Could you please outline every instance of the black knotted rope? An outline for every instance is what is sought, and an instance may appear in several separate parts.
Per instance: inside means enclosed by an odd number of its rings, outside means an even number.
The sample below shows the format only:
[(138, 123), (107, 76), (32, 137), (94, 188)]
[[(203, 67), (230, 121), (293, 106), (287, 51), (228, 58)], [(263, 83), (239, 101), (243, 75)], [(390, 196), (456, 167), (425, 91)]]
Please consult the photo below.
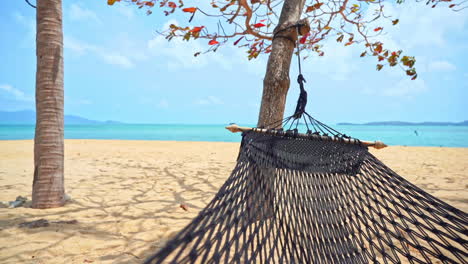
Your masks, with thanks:
[(298, 83), (300, 88), (300, 94), (297, 103), (295, 111), (293, 115), (294, 120), (295, 119), (300, 119), (305, 112), (305, 108), (307, 103), (307, 92), (305, 91), (304, 84), (306, 81), (302, 74), (300, 52), (299, 43), (300, 45), (299, 36), (299, 25), (298, 27), (297, 25), (296, 30), (298, 37), (296, 46), (297, 50), (296, 55), (297, 53), (298, 68), (299, 72), (297, 80)]
[(468, 215), (425, 192), (398, 175), (369, 153), (366, 147), (359, 144), (347, 144), (340, 142), (318, 140), (314, 137), (296, 139), (292, 133), (266, 133), (244, 132), (237, 164), (232, 173), (215, 197), (194, 220), (145, 263), (374, 263), (468, 263)]
[(307, 93), (304, 88), (304, 82), (306, 82), (302, 74), (299, 74), (297, 80), (297, 81), (299, 84), (300, 90), (300, 94), (297, 103), (295, 111), (293, 115), (294, 119), (300, 119), (305, 112), (305, 108), (307, 103)]

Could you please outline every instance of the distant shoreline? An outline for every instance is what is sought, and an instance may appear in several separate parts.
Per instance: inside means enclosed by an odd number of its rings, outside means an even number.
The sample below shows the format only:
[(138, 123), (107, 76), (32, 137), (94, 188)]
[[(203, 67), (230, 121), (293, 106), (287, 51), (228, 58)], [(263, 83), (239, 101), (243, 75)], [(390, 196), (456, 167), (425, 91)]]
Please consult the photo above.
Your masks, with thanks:
[[(423, 122), (419, 123), (392, 121), (390, 122), (380, 122), (358, 123), (354, 123), (344, 122), (333, 124), (332, 122), (330, 126), (458, 126), (456, 127), (464, 126), (468, 126), (468, 121), (460, 122)], [(98, 121), (94, 122), (84, 123), (65, 122), (65, 127), (70, 126), (106, 126), (110, 125), (135, 126), (194, 126), (192, 127), (201, 126), (220, 126), (224, 127), (228, 125), (228, 123), (220, 124), (208, 124), (200, 123), (202, 124), (186, 123), (188, 124), (180, 123), (126, 123), (114, 121), (105, 121), (103, 122)], [(5, 123), (0, 122), (0, 126), (4, 127), (11, 126), (35, 126), (35, 123), (17, 123), (13, 122)], [(251, 127), (255, 127), (255, 125), (249, 124), (251, 125), (243, 124), (245, 126)], [(303, 123), (298, 123), (301, 125), (306, 125)]]
[(347, 122), (337, 123), (337, 125), (349, 125), (370, 126), (468, 126), (468, 120), (461, 122), (412, 122), (392, 121), (372, 122), (364, 123), (358, 124), (360, 123), (349, 123)]

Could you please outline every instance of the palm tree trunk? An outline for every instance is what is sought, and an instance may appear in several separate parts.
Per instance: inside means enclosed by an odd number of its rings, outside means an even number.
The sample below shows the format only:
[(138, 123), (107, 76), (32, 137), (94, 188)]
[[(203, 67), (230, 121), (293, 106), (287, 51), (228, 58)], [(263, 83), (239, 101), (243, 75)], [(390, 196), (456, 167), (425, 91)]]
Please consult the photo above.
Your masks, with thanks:
[[(267, 126), (272, 123), (283, 119), (286, 98), (290, 83), (289, 74), (291, 61), (297, 37), (297, 32), (295, 28), (291, 28), (288, 30), (284, 30), (273, 39), (272, 44), (272, 50), (268, 59), (267, 68), (264, 80), (264, 85), (260, 112), (257, 126), (262, 127)], [(277, 32), (289, 26), (296, 24), (300, 18), (305, 4), (305, 0), (285, 0), (281, 13), (278, 25), (274, 32)]]
[(50, 208), (62, 206), (65, 202), (64, 195), (64, 93), (63, 70), (63, 43), (62, 20), (62, 5), (61, 0), (37, 0), (37, 8), (36, 21), (37, 25), (36, 40), (37, 69), (36, 76), (36, 124), (34, 144), (34, 175), (32, 195), (32, 208)]

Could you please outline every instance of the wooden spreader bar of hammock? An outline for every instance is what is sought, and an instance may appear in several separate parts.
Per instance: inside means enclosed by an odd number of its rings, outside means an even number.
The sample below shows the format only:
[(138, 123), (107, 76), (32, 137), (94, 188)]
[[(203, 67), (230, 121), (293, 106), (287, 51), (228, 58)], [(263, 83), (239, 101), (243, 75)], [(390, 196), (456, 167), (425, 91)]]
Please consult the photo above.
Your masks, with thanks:
[[(298, 138), (311, 139), (315, 139), (319, 140), (328, 141), (342, 142), (348, 144), (360, 144), (368, 147), (372, 147), (377, 149), (381, 149), (387, 147), (387, 145), (380, 141), (363, 141), (352, 138), (334, 137), (326, 136), (315, 134), (294, 133), (294, 137)], [(286, 136), (291, 134), (287, 132), (280, 130), (259, 128), (241, 127), (236, 124), (232, 124), (228, 126), (227, 125), (226, 129), (234, 133), (239, 132), (244, 132), (253, 131), (259, 133), (263, 133), (268, 134)]]

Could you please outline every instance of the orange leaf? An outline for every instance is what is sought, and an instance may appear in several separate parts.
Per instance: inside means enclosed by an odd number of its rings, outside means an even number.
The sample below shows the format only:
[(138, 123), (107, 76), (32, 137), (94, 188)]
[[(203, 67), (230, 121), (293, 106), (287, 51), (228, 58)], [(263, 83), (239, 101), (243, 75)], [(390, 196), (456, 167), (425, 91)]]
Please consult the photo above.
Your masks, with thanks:
[(351, 41), (349, 42), (348, 42), (344, 45), (347, 46), (348, 46), (354, 43), (355, 42)]
[(219, 44), (219, 42), (213, 39), (214, 40), (211, 40), (207, 43), (210, 45), (214, 45)]
[(145, 5), (150, 6), (148, 7), (153, 7), (154, 5), (154, 3), (152, 2), (147, 1), (146, 3), (145, 1)]
[(108, 5), (112, 5), (117, 1), (115, 0), (108, 0), (107, 3)]
[(373, 50), (378, 53), (382, 52), (382, 48), (383, 50), (382, 45), (379, 45)]
[(258, 28), (266, 26), (265, 24), (261, 23), (257, 23), (253, 25), (255, 28)]
[(384, 28), (380, 27), (378, 27), (374, 29), (374, 32), (377, 32), (382, 30)]
[(168, 6), (171, 8), (175, 8), (178, 6), (173, 2), (168, 2)]
[(317, 3), (311, 6), (308, 6), (306, 9), (306, 13), (309, 12), (311, 12), (320, 8), (323, 4), (324, 3)]
[(194, 12), (198, 9), (195, 7), (188, 7), (190, 8), (186, 8), (182, 9), (183, 12), (194, 13), (196, 13)]

